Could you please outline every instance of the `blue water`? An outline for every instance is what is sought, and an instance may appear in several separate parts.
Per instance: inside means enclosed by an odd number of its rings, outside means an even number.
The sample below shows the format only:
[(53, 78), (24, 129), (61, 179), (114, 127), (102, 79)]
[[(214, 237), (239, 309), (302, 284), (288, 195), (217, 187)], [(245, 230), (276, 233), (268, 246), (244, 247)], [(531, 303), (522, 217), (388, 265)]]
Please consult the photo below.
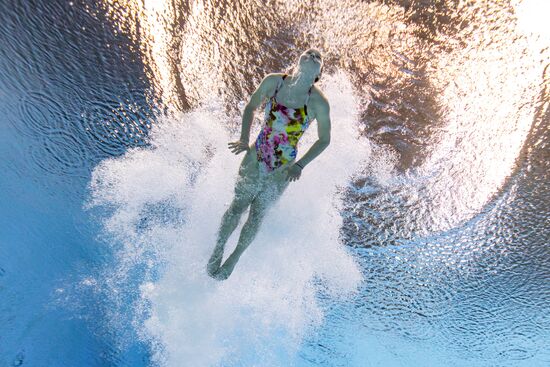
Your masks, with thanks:
[[(146, 7), (134, 2), (7, 1), (0, 3), (0, 168), (0, 366), (31, 366), (511, 366), (540, 367), (550, 365), (550, 262), (550, 139), (548, 99), (548, 37), (529, 27), (517, 4), (483, 1), (462, 8), (452, 0), (431, 8), (397, 1), (358, 3), (348, 9), (336, 3), (283, 2), (272, 5), (280, 12), (266, 12), (261, 2), (187, 4), (158, 2)], [(210, 280), (202, 272), (224, 204), (229, 201), (239, 159), (220, 148), (239, 131), (240, 106), (266, 72), (285, 69), (307, 45), (318, 46), (326, 56), (327, 70), (321, 85), (331, 102), (335, 141), (271, 215), (271, 221), (245, 255), (230, 280), (222, 285)], [(285, 15), (304, 21), (289, 26)], [(302, 153), (315, 136), (305, 137)], [(283, 51), (293, 55), (288, 60), (278, 57)], [(250, 29), (246, 39), (238, 29)]]

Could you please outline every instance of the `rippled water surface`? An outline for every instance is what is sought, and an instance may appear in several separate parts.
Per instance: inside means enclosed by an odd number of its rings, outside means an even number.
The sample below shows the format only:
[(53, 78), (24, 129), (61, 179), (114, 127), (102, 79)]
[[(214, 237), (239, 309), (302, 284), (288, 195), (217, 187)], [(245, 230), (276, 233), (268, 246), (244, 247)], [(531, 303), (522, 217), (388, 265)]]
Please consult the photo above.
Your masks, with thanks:
[[(228, 1), (63, 1), (3, 0), (0, 5), (0, 257), (0, 366), (508, 366), (550, 366), (550, 109), (550, 35), (547, 25), (550, 9), (544, 0), (476, 1)], [(318, 47), (326, 61), (320, 86), (331, 103), (332, 141), (328, 149), (309, 165), (268, 216), (260, 232), (227, 282), (216, 283), (203, 274), (219, 221), (230, 200), (240, 158), (227, 152), (226, 143), (239, 136), (241, 108), (266, 73), (288, 70), (307, 47)], [(304, 137), (299, 154), (304, 154), (316, 137), (314, 127)], [(258, 112), (251, 139), (259, 130), (261, 116)]]

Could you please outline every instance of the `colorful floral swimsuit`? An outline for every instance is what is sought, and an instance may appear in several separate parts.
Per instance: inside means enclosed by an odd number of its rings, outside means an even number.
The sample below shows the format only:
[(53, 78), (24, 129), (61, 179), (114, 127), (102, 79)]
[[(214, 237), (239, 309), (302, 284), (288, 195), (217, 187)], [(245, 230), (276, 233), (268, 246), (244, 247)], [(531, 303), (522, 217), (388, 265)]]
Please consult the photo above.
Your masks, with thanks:
[(308, 92), (304, 106), (296, 109), (289, 108), (277, 102), (276, 97), (278, 91), (283, 81), (287, 77), (286, 73), (279, 82), (276, 88), (274, 95), (270, 98), (265, 107), (265, 125), (256, 140), (255, 145), (257, 156), (261, 172), (266, 173), (271, 172), (291, 161), (296, 158), (298, 141), (309, 125), (309, 119), (307, 115), (307, 105), (311, 92), (311, 87)]

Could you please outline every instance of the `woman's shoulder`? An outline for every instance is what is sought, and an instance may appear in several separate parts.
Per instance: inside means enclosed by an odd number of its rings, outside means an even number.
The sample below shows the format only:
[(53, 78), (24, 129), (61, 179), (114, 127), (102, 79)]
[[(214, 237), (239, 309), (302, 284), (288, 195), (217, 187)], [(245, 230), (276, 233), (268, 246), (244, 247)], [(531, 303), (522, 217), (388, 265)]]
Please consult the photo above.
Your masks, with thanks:
[(286, 75), (283, 73), (268, 73), (263, 79), (263, 81), (274, 82), (272, 81), (277, 81), (281, 79), (283, 75)]
[(260, 85), (260, 89), (261, 89), (264, 95), (269, 95), (273, 94), (273, 92), (284, 74), (282, 73), (270, 73), (265, 76), (262, 81)]
[(260, 85), (264, 87), (269, 89), (276, 85), (284, 74), (282, 73), (269, 73), (262, 80)]
[(285, 74), (283, 73), (269, 73), (264, 77), (263, 82), (271, 86), (277, 85), (281, 79)]
[(328, 106), (328, 100), (327, 98), (322, 91), (318, 87), (314, 85), (311, 91), (310, 101), (316, 104), (320, 105), (324, 105)]

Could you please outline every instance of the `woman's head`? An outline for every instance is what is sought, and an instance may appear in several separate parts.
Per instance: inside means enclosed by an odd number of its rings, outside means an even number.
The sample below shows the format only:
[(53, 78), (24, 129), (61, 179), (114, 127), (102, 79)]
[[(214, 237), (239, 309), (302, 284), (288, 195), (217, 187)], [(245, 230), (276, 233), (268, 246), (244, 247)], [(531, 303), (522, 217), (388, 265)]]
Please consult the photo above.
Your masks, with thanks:
[(302, 74), (303, 76), (316, 82), (319, 80), (322, 72), (323, 62), (322, 57), (319, 51), (315, 49), (311, 48), (302, 53), (299, 58), (296, 71), (297, 74)]

